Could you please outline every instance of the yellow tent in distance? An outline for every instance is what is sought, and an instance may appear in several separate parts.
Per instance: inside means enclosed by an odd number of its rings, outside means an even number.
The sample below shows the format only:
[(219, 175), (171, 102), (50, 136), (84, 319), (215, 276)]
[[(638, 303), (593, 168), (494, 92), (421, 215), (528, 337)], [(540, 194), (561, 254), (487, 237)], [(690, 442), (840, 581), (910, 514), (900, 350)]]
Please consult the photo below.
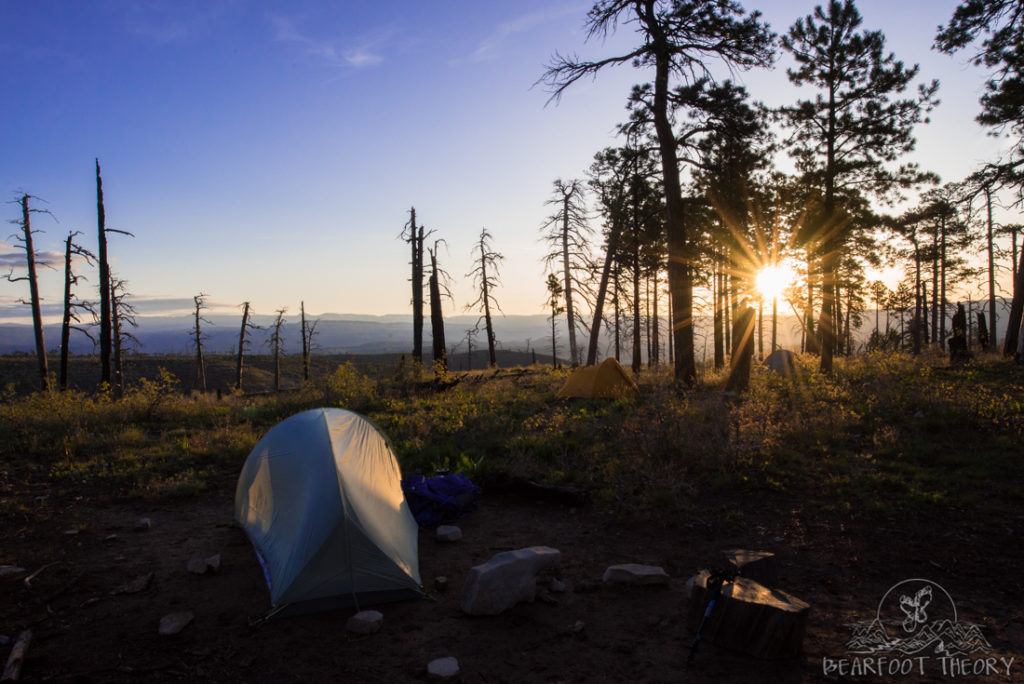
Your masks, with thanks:
[(572, 373), (557, 394), (558, 398), (617, 398), (623, 396), (634, 395), (637, 391), (637, 385), (617, 361), (613, 358), (608, 358), (598, 365), (582, 367)]

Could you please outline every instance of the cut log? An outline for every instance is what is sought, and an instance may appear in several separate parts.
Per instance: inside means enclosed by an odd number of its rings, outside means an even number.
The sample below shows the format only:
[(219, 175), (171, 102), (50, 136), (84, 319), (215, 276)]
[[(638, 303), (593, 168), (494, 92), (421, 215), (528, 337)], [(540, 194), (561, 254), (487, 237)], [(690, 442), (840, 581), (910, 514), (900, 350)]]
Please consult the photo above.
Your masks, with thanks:
[(31, 630), (26, 630), (21, 632), (10, 653), (3, 671), (0, 681), (5, 682), (13, 682), (19, 679), (23, 662), (25, 658), (27, 650), (31, 642), (33, 635)]
[[(770, 589), (752, 580), (738, 577), (733, 582), (723, 582), (721, 594), (702, 629), (702, 639), (728, 649), (735, 650), (754, 657), (768, 659), (786, 659), (798, 657), (801, 652), (810, 607), (807, 603), (782, 591)], [(707, 584), (710, 573), (705, 570), (690, 579), (688, 622), (694, 633), (698, 629), (705, 609)]]
[(726, 560), (731, 566), (737, 569), (739, 575), (745, 578), (753, 580), (767, 587), (775, 587), (778, 583), (778, 575), (776, 559), (774, 553), (766, 551), (758, 551), (738, 549), (731, 549), (724, 552)]

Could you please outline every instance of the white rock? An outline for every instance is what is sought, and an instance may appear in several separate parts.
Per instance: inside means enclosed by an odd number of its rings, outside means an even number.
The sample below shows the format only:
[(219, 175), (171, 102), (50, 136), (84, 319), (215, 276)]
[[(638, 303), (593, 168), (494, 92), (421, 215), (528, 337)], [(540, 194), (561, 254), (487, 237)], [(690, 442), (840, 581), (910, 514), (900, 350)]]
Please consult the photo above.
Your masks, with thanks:
[(205, 559), (200, 557), (193, 557), (187, 562), (186, 567), (187, 571), (193, 574), (202, 575), (207, 571), (207, 564)]
[(603, 576), (603, 583), (616, 584), (664, 585), (669, 583), (670, 577), (662, 567), (630, 563), (630, 564), (613, 565), (607, 568)]
[(574, 624), (572, 628), (573, 633), (577, 633), (578, 634), (584, 631), (585, 627), (585, 623), (581, 620), (577, 620)]
[(383, 624), (383, 615), (379, 611), (373, 610), (367, 610), (357, 613), (349, 618), (346, 624), (346, 629), (351, 632), (364, 635), (374, 633), (380, 630)]
[(174, 635), (180, 632), (194, 620), (194, 614), (190, 611), (184, 611), (180, 612), (172, 613), (166, 615), (161, 618), (159, 628), (159, 634), (166, 636)]
[(0, 565), (0, 579), (11, 577), (15, 577), (27, 573), (26, 569), (18, 566), (10, 565)]
[(138, 519), (133, 529), (140, 532), (150, 530), (152, 526), (152, 522), (150, 518), (146, 517)]
[(560, 562), (560, 551), (549, 547), (539, 546), (498, 553), (485, 563), (471, 568), (464, 584), (461, 608), (465, 613), (473, 615), (496, 615), (521, 602), (532, 602), (536, 594), (536, 577), (539, 572)]
[(450, 525), (442, 525), (437, 528), (436, 533), (436, 538), (440, 541), (445, 541), (452, 542), (460, 540), (462, 537), (462, 531), (458, 526)]
[(568, 590), (567, 583), (557, 578), (553, 578), (550, 583), (550, 588), (551, 592), (556, 593), (563, 593)]
[(427, 672), (430, 677), (436, 679), (450, 679), (459, 675), (460, 671), (459, 665), (457, 659), (453, 657), (445, 657), (432, 660), (427, 667)]
[(154, 573), (150, 572), (139, 576), (123, 584), (111, 592), (111, 595), (128, 594), (132, 594), (139, 593), (147, 589), (150, 585), (154, 577)]
[(186, 568), (188, 572), (199, 575), (205, 574), (209, 571), (217, 571), (220, 566), (220, 554), (216, 554), (206, 558), (196, 556), (191, 558), (187, 563)]

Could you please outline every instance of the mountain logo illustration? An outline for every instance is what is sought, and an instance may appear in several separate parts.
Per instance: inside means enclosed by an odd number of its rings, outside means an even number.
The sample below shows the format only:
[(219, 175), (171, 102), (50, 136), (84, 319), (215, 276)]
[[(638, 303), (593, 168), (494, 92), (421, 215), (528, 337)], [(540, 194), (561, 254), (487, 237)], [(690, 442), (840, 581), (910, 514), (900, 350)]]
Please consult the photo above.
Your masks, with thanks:
[(977, 624), (959, 620), (955, 603), (949, 593), (938, 583), (922, 578), (914, 578), (901, 581), (889, 589), (882, 597), (874, 619), (851, 624), (852, 635), (845, 646), (853, 654), (872, 654), (887, 653), (909, 655), (961, 656), (980, 651), (987, 652), (992, 648)]

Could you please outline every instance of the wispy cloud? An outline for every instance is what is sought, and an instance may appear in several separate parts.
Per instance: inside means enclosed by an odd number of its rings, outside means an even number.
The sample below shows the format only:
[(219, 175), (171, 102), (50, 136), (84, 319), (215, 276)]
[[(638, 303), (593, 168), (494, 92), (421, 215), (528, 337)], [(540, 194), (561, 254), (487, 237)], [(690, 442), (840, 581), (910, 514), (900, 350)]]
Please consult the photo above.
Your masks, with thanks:
[(565, 5), (557, 6), (523, 14), (499, 23), (491, 33), (481, 40), (475, 50), (467, 56), (453, 60), (453, 63), (470, 62), (482, 62), (496, 59), (500, 57), (503, 49), (512, 37), (549, 22), (570, 15), (582, 16), (586, 9), (587, 5), (573, 3)]
[(178, 0), (173, 3), (161, 3), (149, 1), (134, 1), (123, 5), (124, 24), (127, 31), (137, 37), (161, 45), (188, 41), (203, 37), (212, 31), (215, 23), (233, 7), (237, 4), (236, 0)]
[[(7, 271), (11, 269), (18, 270), (28, 269), (24, 250), (2, 242), (0, 242), (0, 270)], [(62, 261), (64, 257), (62, 253), (54, 251), (36, 251), (36, 262), (38, 266), (51, 266)]]
[(343, 45), (338, 42), (314, 37), (300, 29), (295, 19), (281, 15), (272, 15), (269, 19), (274, 32), (274, 41), (293, 44), (300, 47), (308, 57), (315, 59), (336, 67), (362, 68), (380, 64), (384, 59), (380, 48), (390, 39), (394, 32), (390, 30), (382, 31), (348, 45)]

